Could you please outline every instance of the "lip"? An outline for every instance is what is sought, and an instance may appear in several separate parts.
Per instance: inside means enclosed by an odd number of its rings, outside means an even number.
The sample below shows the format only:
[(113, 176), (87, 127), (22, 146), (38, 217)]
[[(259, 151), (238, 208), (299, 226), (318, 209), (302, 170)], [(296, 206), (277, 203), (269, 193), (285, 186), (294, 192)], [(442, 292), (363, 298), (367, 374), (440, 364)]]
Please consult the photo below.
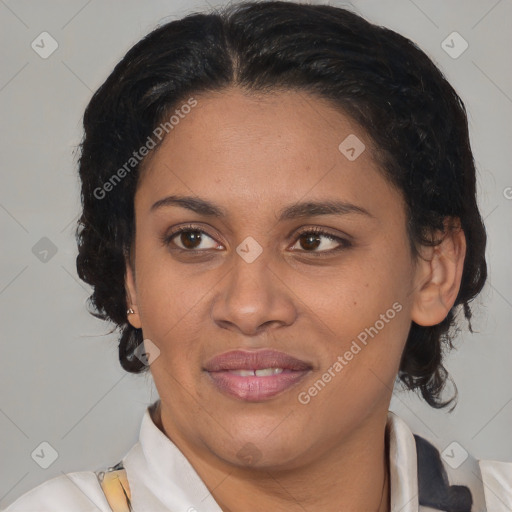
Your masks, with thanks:
[(312, 369), (312, 365), (304, 361), (285, 353), (269, 349), (263, 349), (265, 350), (253, 351), (236, 350), (223, 353), (212, 358), (205, 364), (204, 369), (209, 372), (215, 372), (229, 370), (255, 370), (275, 367), (297, 371)]
[[(266, 349), (258, 351), (252, 351), (236, 350), (224, 353), (214, 357), (207, 362), (204, 368), (211, 380), (218, 390), (230, 396), (246, 401), (262, 401), (271, 398), (295, 385), (307, 375), (312, 368), (311, 364), (285, 353)], [(230, 372), (236, 370), (259, 370), (272, 367), (284, 369), (282, 373), (269, 376), (241, 376)]]

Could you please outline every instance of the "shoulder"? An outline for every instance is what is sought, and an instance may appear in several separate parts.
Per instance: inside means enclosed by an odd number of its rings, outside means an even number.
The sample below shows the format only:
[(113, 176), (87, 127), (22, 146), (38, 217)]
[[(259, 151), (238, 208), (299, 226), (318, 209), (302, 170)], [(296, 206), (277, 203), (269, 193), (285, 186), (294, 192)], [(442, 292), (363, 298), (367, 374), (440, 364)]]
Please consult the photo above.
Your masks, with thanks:
[(479, 460), (465, 450), (463, 446), (456, 441), (445, 442), (442, 446), (438, 443), (434, 443), (414, 433), (417, 452), (417, 462), (420, 505), (431, 507), (434, 510), (450, 510), (507, 512), (512, 510), (512, 463), (487, 460)]
[(505, 512), (512, 510), (512, 462), (504, 462), (493, 460), (478, 460), (483, 480), (486, 498), (486, 502), (490, 511)]
[[(395, 458), (400, 478), (406, 481), (411, 478), (417, 479), (417, 485), (412, 485), (413, 493), (418, 496), (421, 511), (456, 510), (466, 512), (512, 512), (512, 462), (479, 459), (466, 450), (462, 441), (437, 437), (435, 441), (428, 436), (415, 432), (398, 414), (388, 411), (388, 429), (394, 452), (389, 454)], [(390, 463), (394, 461), (390, 457)]]
[(84, 471), (64, 474), (48, 480), (27, 492), (20, 497), (5, 509), (4, 512), (71, 512), (111, 512), (95, 473), (91, 471)]

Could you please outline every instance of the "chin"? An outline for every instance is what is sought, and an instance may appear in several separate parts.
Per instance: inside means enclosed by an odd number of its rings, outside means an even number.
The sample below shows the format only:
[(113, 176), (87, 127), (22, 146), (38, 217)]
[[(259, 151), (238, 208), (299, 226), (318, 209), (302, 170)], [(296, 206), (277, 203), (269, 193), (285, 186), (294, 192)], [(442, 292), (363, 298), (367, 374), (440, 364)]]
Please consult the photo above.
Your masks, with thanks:
[(302, 452), (298, 453), (306, 445), (306, 439), (297, 439), (291, 436), (284, 431), (284, 435), (268, 434), (273, 430), (266, 428), (257, 432), (253, 427), (248, 431), (240, 428), (226, 446), (213, 447), (212, 451), (220, 458), (229, 464), (234, 465), (240, 468), (268, 470), (276, 470), (291, 469), (299, 465), (298, 460)]

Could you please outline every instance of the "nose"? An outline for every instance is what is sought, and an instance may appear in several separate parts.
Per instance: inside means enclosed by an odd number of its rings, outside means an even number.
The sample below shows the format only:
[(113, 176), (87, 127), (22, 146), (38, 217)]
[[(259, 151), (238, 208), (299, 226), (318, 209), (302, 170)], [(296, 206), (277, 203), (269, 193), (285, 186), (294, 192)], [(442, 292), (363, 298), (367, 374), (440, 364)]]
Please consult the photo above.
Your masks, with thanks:
[(250, 264), (236, 254), (232, 267), (226, 276), (220, 282), (213, 300), (211, 313), (213, 319), (220, 327), (238, 332), (248, 336), (253, 336), (274, 328), (291, 325), (297, 317), (297, 311), (293, 301), (294, 294), (283, 278), (270, 268), (266, 257), (262, 254)]

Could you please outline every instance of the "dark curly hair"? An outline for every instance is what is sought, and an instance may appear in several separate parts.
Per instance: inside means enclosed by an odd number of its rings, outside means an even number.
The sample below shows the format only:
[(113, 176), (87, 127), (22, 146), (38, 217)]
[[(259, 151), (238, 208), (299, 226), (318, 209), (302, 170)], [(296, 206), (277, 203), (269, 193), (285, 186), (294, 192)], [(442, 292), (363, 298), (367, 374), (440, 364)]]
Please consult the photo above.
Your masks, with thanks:
[(210, 13), (195, 13), (159, 26), (130, 49), (92, 98), (84, 113), (84, 136), (80, 146), (79, 170), (83, 210), (76, 231), (78, 245), (77, 268), (79, 277), (94, 288), (89, 300), (94, 317), (112, 321), (119, 330), (119, 360), (127, 372), (140, 373), (149, 369), (133, 353), (143, 340), (142, 331), (129, 325), (126, 314), (125, 263), (130, 254), (134, 233), (134, 196), (139, 178), (149, 157), (141, 158), (137, 150), (154, 141), (155, 128), (168, 120), (178, 106), (195, 94), (236, 86), (250, 92), (269, 93), (280, 90), (303, 91), (328, 100), (364, 128), (375, 146), (375, 156), (385, 176), (403, 193), (407, 206), (408, 229), (412, 252), (416, 255), (419, 244), (435, 244), (433, 232), (447, 230), (443, 222), (447, 218), (458, 220), (466, 236), (467, 246), (461, 286), (453, 308), (442, 322), (429, 328), (412, 323), (397, 376), (408, 389), (419, 391), (428, 404), (436, 408), (446, 407), (457, 397), (457, 390), (449, 401), (440, 401), (449, 374), (442, 364), (446, 348), (452, 349), (457, 309), (461, 306), (471, 328), (469, 302), (480, 292), (488, 275), (485, 258), (486, 232), (476, 203), (476, 172), (469, 139), (465, 105), (437, 67), (413, 42), (389, 29), (374, 25), (348, 10), (325, 5), (311, 5), (280, 1), (238, 3)]

